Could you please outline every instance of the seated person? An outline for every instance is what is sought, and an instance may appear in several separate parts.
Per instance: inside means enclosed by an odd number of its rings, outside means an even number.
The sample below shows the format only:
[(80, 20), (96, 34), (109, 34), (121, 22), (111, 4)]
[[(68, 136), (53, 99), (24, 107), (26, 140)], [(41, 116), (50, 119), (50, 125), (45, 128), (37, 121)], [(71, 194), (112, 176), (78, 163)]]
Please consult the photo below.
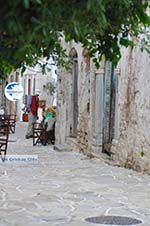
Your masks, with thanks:
[(48, 107), (45, 111), (44, 113), (43, 111), (43, 117), (42, 126), (47, 128), (46, 129), (47, 135), (46, 133), (47, 138), (46, 139), (48, 143), (50, 143), (54, 144), (55, 142), (55, 125), (56, 117), (55, 119), (56, 114), (56, 110), (52, 107)]
[[(43, 117), (42, 124), (44, 127), (47, 126), (47, 128), (49, 123), (51, 124), (54, 124), (55, 120), (55, 116), (56, 112), (54, 108), (53, 110), (53, 107), (48, 107), (43, 113)], [(49, 129), (46, 131), (51, 130), (51, 126), (49, 126)]]

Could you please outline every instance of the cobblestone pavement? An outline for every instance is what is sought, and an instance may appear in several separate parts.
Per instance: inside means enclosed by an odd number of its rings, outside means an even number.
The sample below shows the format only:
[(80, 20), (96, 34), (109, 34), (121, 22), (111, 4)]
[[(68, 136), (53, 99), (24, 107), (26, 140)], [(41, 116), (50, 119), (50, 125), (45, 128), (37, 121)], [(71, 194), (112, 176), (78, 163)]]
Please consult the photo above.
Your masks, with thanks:
[(99, 160), (95, 159), (90, 160), (80, 153), (72, 152), (60, 152), (53, 150), (52, 146), (39, 146), (32, 147), (32, 139), (24, 140), (25, 131), (27, 124), (23, 123), (17, 123), (16, 134), (10, 134), (8, 150), (8, 155), (38, 155), (38, 161), (13, 161), (12, 159), (6, 162), (0, 162), (0, 226), (85, 226), (100, 225), (86, 222), (85, 218), (103, 215), (125, 216), (135, 218), (143, 222), (138, 225), (150, 226), (150, 177), (133, 171), (117, 167), (109, 166)]

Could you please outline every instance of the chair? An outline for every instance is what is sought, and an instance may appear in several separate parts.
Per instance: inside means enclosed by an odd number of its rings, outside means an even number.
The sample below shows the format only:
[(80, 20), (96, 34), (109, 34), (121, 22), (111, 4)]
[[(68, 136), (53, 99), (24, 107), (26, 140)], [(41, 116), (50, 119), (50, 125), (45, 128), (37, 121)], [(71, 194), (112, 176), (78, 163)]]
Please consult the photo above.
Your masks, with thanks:
[(5, 115), (6, 119), (10, 120), (9, 121), (9, 132), (14, 134), (15, 133), (16, 119), (16, 115), (14, 114), (8, 114), (10, 115)]
[(0, 154), (2, 161), (6, 161), (5, 160), (7, 149), (8, 142), (9, 132), (9, 124), (5, 122), (5, 124), (3, 121), (3, 125), (1, 122), (0, 133)]
[(15, 114), (11, 114), (7, 115), (6, 114), (2, 116), (1, 117), (1, 121), (6, 122), (4, 123), (9, 124), (9, 133), (13, 133), (14, 134), (15, 133), (16, 119), (16, 115)]
[(10, 114), (9, 117), (9, 126), (10, 132), (14, 134), (15, 133), (16, 121), (16, 115), (14, 114)]
[(38, 145), (36, 144), (40, 143), (44, 145), (46, 145), (47, 141), (46, 143), (46, 127), (44, 127), (40, 124), (42, 123), (33, 123), (33, 146)]
[(54, 144), (55, 142), (55, 120), (51, 120), (52, 125), (48, 124), (47, 123), (44, 127), (41, 123), (33, 123), (33, 146), (38, 145), (36, 144), (41, 143), (43, 145), (50, 144)]

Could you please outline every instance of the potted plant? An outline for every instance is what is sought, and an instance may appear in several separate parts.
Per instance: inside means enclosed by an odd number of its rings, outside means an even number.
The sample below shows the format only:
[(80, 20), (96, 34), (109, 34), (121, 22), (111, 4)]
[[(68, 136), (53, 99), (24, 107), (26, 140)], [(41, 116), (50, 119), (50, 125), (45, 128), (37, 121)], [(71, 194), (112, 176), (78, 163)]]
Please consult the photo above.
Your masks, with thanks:
[(22, 121), (27, 122), (28, 122), (28, 111), (27, 107), (24, 107), (22, 117)]

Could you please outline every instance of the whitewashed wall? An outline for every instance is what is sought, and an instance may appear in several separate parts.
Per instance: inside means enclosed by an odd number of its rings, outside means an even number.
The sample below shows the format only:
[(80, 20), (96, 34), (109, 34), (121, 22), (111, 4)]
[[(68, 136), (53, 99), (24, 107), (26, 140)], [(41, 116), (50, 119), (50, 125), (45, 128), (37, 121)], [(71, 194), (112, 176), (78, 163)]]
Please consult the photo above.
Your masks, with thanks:
[[(30, 78), (31, 82), (31, 95), (34, 95), (36, 90), (40, 90), (40, 99), (42, 100), (46, 100), (46, 102), (48, 105), (52, 105), (53, 103), (53, 99), (47, 86), (47, 84), (51, 82), (52, 80), (52, 73), (53, 72), (49, 71), (43, 75), (42, 72), (37, 72), (35, 71), (34, 73), (34, 69), (30, 68), (32, 69), (26, 69), (26, 70), (23, 75), (22, 80), (22, 84), (24, 88), (24, 94), (27, 95), (28, 95), (28, 81)], [(38, 70), (40, 71), (40, 69), (36, 70), (38, 71)], [(35, 79), (35, 83), (34, 81)]]

